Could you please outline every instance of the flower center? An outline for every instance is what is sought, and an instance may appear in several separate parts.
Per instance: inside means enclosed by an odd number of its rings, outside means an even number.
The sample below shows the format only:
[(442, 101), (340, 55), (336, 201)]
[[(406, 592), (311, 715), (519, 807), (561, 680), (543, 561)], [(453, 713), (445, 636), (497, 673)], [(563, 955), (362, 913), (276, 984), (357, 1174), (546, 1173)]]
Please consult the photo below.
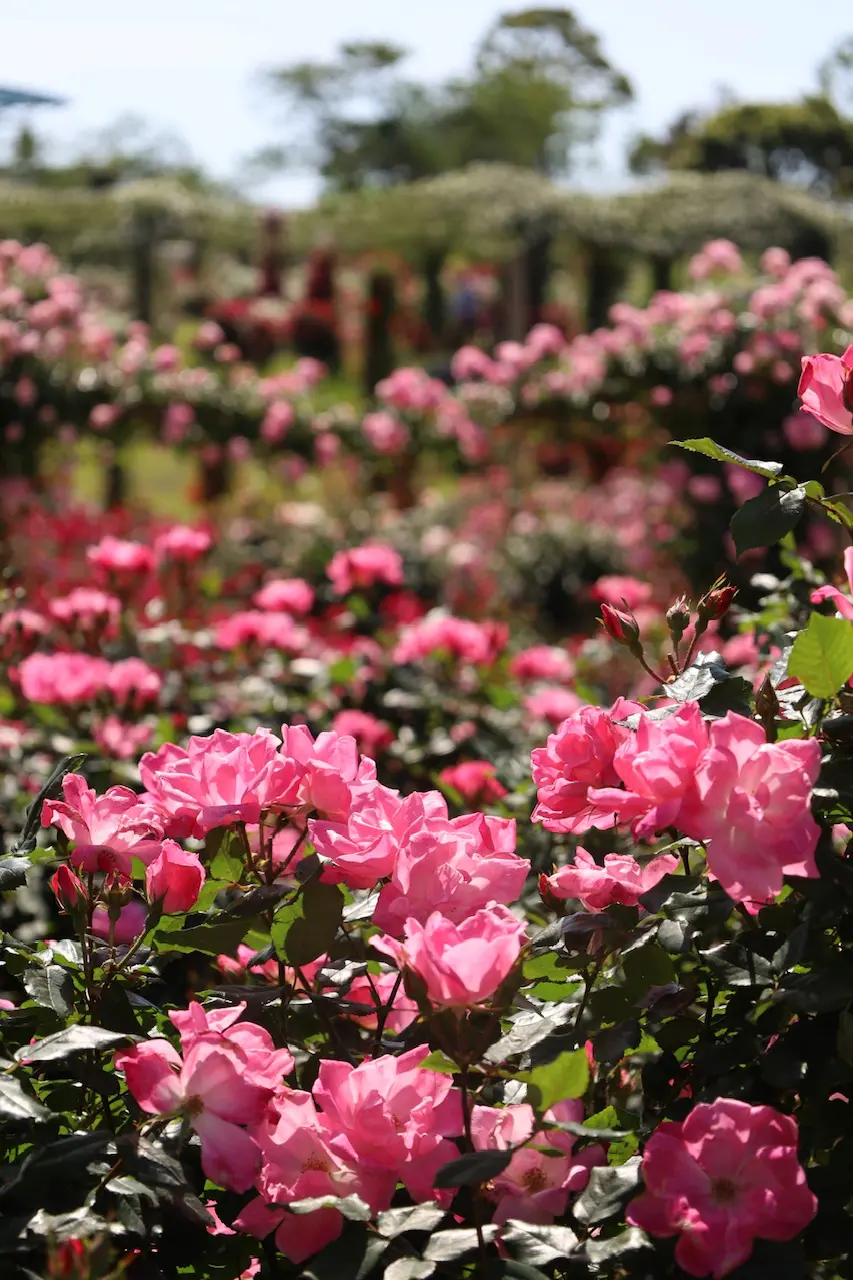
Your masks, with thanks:
[(738, 1187), (731, 1179), (725, 1178), (715, 1179), (712, 1185), (712, 1190), (714, 1197), (718, 1204), (729, 1204), (735, 1201), (738, 1195)]
[(329, 1163), (320, 1155), (315, 1153), (302, 1163), (302, 1172), (317, 1171), (326, 1173), (330, 1172)]
[(198, 1116), (204, 1109), (204, 1103), (202, 1098), (198, 1095), (191, 1095), (184, 1101), (184, 1110), (187, 1115), (191, 1117)]
[(547, 1181), (544, 1171), (540, 1168), (529, 1168), (523, 1175), (522, 1180), (527, 1191), (531, 1195), (543, 1190), (548, 1186)]

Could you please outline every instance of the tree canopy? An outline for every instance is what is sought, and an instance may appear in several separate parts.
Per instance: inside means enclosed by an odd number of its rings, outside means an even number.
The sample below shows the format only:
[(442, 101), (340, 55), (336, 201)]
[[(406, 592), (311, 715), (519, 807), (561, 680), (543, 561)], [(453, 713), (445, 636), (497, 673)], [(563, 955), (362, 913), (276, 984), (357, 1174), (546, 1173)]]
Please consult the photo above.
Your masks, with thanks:
[(595, 34), (585, 28), (570, 10), (543, 8), (501, 15), (480, 43), (470, 74), (430, 87), (406, 78), (400, 71), (406, 51), (380, 41), (342, 44), (335, 59), (327, 63), (298, 63), (269, 72), (266, 80), (278, 99), (284, 102), (299, 131), (290, 146), (269, 150), (261, 159), (269, 166), (308, 165), (322, 176), (330, 190), (345, 191), (367, 186), (382, 187), (433, 176), (477, 162), (509, 163), (553, 176), (570, 171), (578, 145), (594, 139), (603, 112), (630, 100), (633, 91), (626, 77), (609, 63)]

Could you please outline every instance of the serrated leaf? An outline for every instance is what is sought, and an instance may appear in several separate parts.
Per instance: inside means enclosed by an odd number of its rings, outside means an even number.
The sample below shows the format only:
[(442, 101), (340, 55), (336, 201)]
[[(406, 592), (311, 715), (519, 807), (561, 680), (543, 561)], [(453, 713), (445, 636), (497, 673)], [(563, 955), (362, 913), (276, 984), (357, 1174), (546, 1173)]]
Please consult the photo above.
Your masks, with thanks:
[(612, 1216), (622, 1208), (638, 1184), (640, 1175), (640, 1159), (632, 1156), (626, 1163), (618, 1166), (596, 1167), (591, 1170), (588, 1185), (575, 1202), (574, 1215), (577, 1220), (585, 1224), (595, 1224)]
[(708, 437), (671, 442), (676, 446), (711, 458), (717, 461), (733, 464), (769, 479), (779, 478), (784, 470), (782, 464), (777, 462), (748, 459), (718, 444)]
[(30, 998), (43, 1007), (50, 1008), (62, 1018), (67, 1018), (72, 1011), (74, 990), (71, 976), (67, 970), (58, 965), (50, 964), (46, 966), (31, 966), (23, 976), (23, 984)]
[(109, 1031), (102, 1028), (78, 1024), (20, 1048), (15, 1055), (17, 1061), (28, 1064), (37, 1062), (60, 1061), (79, 1052), (105, 1049), (127, 1041), (126, 1035)]
[(39, 1121), (51, 1118), (52, 1113), (24, 1091), (20, 1082), (12, 1076), (5, 1074), (0, 1076), (0, 1117), (14, 1121), (24, 1121), (28, 1120)]
[(446, 1211), (437, 1204), (427, 1202), (410, 1207), (393, 1208), (379, 1213), (376, 1222), (377, 1229), (383, 1237), (390, 1239), (409, 1231), (432, 1231), (445, 1216)]
[(568, 1227), (553, 1225), (538, 1224), (510, 1219), (505, 1225), (502, 1232), (502, 1242), (514, 1259), (535, 1266), (544, 1265), (569, 1256), (577, 1244), (577, 1237)]
[(26, 880), (26, 873), (30, 865), (30, 858), (20, 855), (9, 855), (0, 858), (0, 893), (11, 891), (22, 886)]
[(773, 545), (780, 540), (796, 526), (805, 508), (806, 494), (802, 485), (788, 490), (779, 485), (771, 485), (741, 506), (732, 518), (730, 528), (738, 556), (749, 550)]
[(517, 1078), (527, 1083), (527, 1100), (539, 1114), (543, 1114), (560, 1101), (581, 1097), (586, 1090), (589, 1080), (589, 1062), (584, 1048), (573, 1051), (566, 1051), (550, 1062), (539, 1066), (528, 1072), (520, 1073)]
[(793, 644), (788, 663), (788, 673), (801, 682), (810, 695), (823, 699), (832, 698), (853, 674), (853, 624), (847, 619), (812, 613), (805, 631), (800, 632)]
[[(432, 1235), (423, 1253), (424, 1258), (436, 1262), (449, 1262), (466, 1256), (478, 1250), (478, 1240), (477, 1231), (473, 1229), (453, 1229), (436, 1232)], [(482, 1229), (484, 1240), (488, 1243), (494, 1240), (500, 1228), (493, 1224), (486, 1224)]]
[(441, 1167), (435, 1176), (433, 1184), (435, 1188), (448, 1188), (475, 1185), (490, 1181), (504, 1171), (512, 1159), (513, 1150), (484, 1150), (467, 1153)]

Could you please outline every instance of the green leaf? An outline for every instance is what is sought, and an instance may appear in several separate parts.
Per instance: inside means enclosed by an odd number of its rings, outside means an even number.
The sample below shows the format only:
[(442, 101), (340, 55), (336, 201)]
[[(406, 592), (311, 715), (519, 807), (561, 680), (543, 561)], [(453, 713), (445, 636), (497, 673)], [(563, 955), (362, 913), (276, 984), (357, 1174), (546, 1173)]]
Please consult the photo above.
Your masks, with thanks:
[(316, 959), (332, 947), (341, 922), (344, 900), (340, 886), (324, 882), (317, 877), (307, 883), (300, 898), (303, 913), (293, 921), (283, 940), (283, 947), (286, 958), (293, 965), (300, 967)]
[(456, 1074), (459, 1070), (458, 1065), (444, 1053), (440, 1049), (430, 1053), (419, 1065), (420, 1068), (434, 1071), (446, 1074)]
[(12, 851), (23, 854), (30, 854), (36, 846), (37, 835), (41, 825), (41, 817), (44, 801), (56, 799), (61, 793), (63, 780), (66, 775), (79, 769), (85, 759), (85, 755), (77, 754), (64, 757), (53, 771), (28, 808), (24, 826), (18, 841)]
[(159, 952), (198, 952), (209, 955), (233, 954), (248, 932), (259, 924), (257, 919), (227, 916), (222, 913), (210, 922), (186, 929), (170, 930), (158, 929), (152, 940), (153, 947)]
[[(478, 1238), (477, 1231), (473, 1229), (453, 1229), (433, 1233), (424, 1251), (424, 1258), (431, 1261), (442, 1262), (453, 1261), (476, 1251), (478, 1247)], [(484, 1239), (488, 1243), (494, 1239), (500, 1229), (493, 1224), (486, 1224), (482, 1229)]]
[(543, 1114), (555, 1104), (563, 1100), (581, 1097), (586, 1090), (589, 1080), (589, 1065), (585, 1049), (564, 1052), (551, 1062), (539, 1066), (528, 1072), (520, 1074), (517, 1078), (527, 1083), (527, 1100), (539, 1114)]
[(127, 1036), (97, 1027), (77, 1024), (19, 1049), (15, 1055), (16, 1061), (28, 1064), (37, 1062), (60, 1061), (80, 1052), (90, 1050), (102, 1050), (116, 1045), (127, 1040)]
[(434, 1179), (433, 1185), (438, 1188), (446, 1188), (475, 1185), (490, 1181), (504, 1171), (512, 1159), (513, 1150), (484, 1150), (464, 1154), (458, 1158), (450, 1161), (439, 1169)]
[(46, 966), (31, 966), (23, 976), (23, 984), (28, 994), (37, 1004), (51, 1009), (62, 1018), (67, 1018), (72, 1011), (74, 990), (72, 980), (68, 971), (58, 965), (50, 964)]
[(409, 1231), (432, 1231), (445, 1216), (445, 1210), (435, 1203), (424, 1203), (409, 1207), (393, 1208), (379, 1213), (376, 1223), (378, 1232), (384, 1237), (390, 1239)]
[(633, 1156), (627, 1163), (618, 1166), (598, 1167), (591, 1170), (588, 1185), (575, 1202), (574, 1215), (577, 1220), (585, 1224), (596, 1224), (615, 1214), (621, 1209), (638, 1184), (640, 1173), (640, 1160)]
[(18, 888), (24, 884), (26, 879), (26, 873), (30, 865), (30, 859), (24, 856), (16, 855), (0, 857), (0, 893), (10, 891)]
[(709, 438), (699, 438), (672, 442), (676, 446), (708, 457), (720, 462), (731, 463), (768, 479), (778, 478), (783, 472), (783, 465), (777, 462), (748, 459), (725, 448)]
[(830, 699), (846, 684), (853, 672), (853, 624), (847, 619), (813, 613), (805, 630), (799, 633), (793, 645), (788, 662), (788, 673), (800, 681), (812, 697)]
[(651, 1248), (651, 1243), (645, 1233), (638, 1228), (633, 1227), (607, 1239), (589, 1240), (586, 1244), (586, 1254), (590, 1261), (597, 1266), (604, 1262), (620, 1257), (626, 1253)]
[(643, 997), (651, 987), (665, 986), (675, 981), (675, 971), (671, 957), (660, 947), (652, 943), (635, 948), (622, 957), (622, 967), (625, 978), (625, 985), (629, 995), (636, 997)]
[(11, 1075), (0, 1075), (0, 1117), (8, 1121), (44, 1120), (52, 1117), (52, 1113), (24, 1091), (20, 1082)]
[(341, 1213), (343, 1217), (353, 1221), (368, 1222), (372, 1216), (372, 1211), (369, 1205), (355, 1194), (344, 1197), (337, 1197), (330, 1195), (308, 1198), (297, 1201), (293, 1201), (288, 1204), (288, 1211), (298, 1214), (311, 1214), (323, 1208), (331, 1207)]
[(239, 883), (244, 873), (244, 861), (238, 852), (239, 844), (237, 840), (232, 837), (232, 833), (228, 833), (228, 838), (224, 838), (219, 845), (210, 865), (210, 874), (215, 879), (234, 884)]
[(433, 1275), (436, 1269), (435, 1263), (413, 1257), (403, 1257), (391, 1262), (383, 1271), (384, 1280), (426, 1280)]
[(805, 508), (806, 494), (802, 485), (787, 490), (778, 485), (771, 485), (759, 494), (745, 502), (732, 517), (730, 527), (738, 556), (749, 550), (772, 545), (781, 539), (796, 526)]
[(547, 1264), (568, 1257), (577, 1245), (577, 1237), (568, 1227), (538, 1224), (515, 1220), (509, 1220), (505, 1225), (502, 1232), (502, 1242), (512, 1257), (518, 1261), (535, 1266)]

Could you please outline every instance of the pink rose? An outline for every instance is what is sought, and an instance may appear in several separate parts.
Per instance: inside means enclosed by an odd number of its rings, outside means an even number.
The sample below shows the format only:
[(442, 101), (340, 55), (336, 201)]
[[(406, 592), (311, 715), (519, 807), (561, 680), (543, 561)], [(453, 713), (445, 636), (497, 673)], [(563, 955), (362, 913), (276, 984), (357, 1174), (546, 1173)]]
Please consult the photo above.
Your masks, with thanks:
[(380, 543), (368, 543), (358, 547), (340, 551), (335, 554), (327, 567), (327, 573), (331, 581), (334, 592), (339, 595), (349, 595), (352, 591), (367, 589), (376, 584), (399, 586), (404, 582), (403, 565), (399, 553), (391, 547)]
[(850, 378), (853, 371), (853, 346), (851, 344), (840, 358), (830, 354), (820, 354), (802, 358), (802, 370), (797, 393), (804, 409), (827, 428), (843, 435), (853, 435), (853, 413), (851, 409), (851, 393)]
[(457, 925), (436, 911), (423, 924), (412, 917), (406, 921), (404, 942), (386, 935), (372, 938), (373, 946), (392, 957), (401, 969), (412, 971), (425, 986), (428, 1000), (436, 1006), (468, 1008), (488, 1000), (508, 976), (518, 960), (525, 934), (525, 927), (506, 906), (493, 905), (476, 912)]
[(453, 789), (469, 804), (492, 804), (507, 795), (507, 789), (497, 780), (495, 766), (486, 761), (467, 761), (446, 769), (440, 773), (439, 780), (442, 785)]
[(647, 1142), (641, 1165), (645, 1191), (628, 1205), (626, 1221), (654, 1236), (679, 1236), (675, 1254), (677, 1264), (690, 1275), (720, 1280), (749, 1258), (755, 1238), (782, 1241), (791, 1240), (806, 1227), (817, 1211), (817, 1200), (808, 1187), (806, 1176), (797, 1156), (798, 1132), (796, 1121), (768, 1106), (753, 1106), (738, 1100), (722, 1098), (695, 1106), (683, 1123), (663, 1122)]
[(253, 604), (259, 609), (300, 615), (309, 613), (314, 606), (315, 592), (308, 582), (300, 578), (289, 579), (274, 579), (265, 584), (253, 597)]
[(197, 853), (185, 850), (173, 840), (165, 840), (157, 857), (148, 865), (146, 873), (146, 895), (150, 904), (162, 899), (162, 909), (165, 914), (187, 913), (195, 906), (206, 877), (205, 872)]
[(550, 736), (545, 747), (535, 749), (531, 755), (533, 781), (537, 787), (537, 801), (531, 820), (541, 822), (548, 830), (579, 834), (595, 826), (605, 830), (615, 824), (614, 810), (601, 809), (590, 796), (590, 790), (616, 786), (619, 780), (613, 763), (617, 748), (628, 738), (629, 730), (615, 723), (606, 711), (598, 707), (583, 707), (565, 720), (556, 733)]
[(673, 872), (679, 864), (678, 856), (663, 854), (650, 860), (643, 866), (631, 855), (606, 854), (600, 866), (584, 848), (578, 847), (573, 863), (562, 868), (544, 881), (552, 897), (559, 899), (578, 899), (588, 912), (603, 912), (612, 904), (637, 905), (640, 897), (651, 889), (667, 874)]

